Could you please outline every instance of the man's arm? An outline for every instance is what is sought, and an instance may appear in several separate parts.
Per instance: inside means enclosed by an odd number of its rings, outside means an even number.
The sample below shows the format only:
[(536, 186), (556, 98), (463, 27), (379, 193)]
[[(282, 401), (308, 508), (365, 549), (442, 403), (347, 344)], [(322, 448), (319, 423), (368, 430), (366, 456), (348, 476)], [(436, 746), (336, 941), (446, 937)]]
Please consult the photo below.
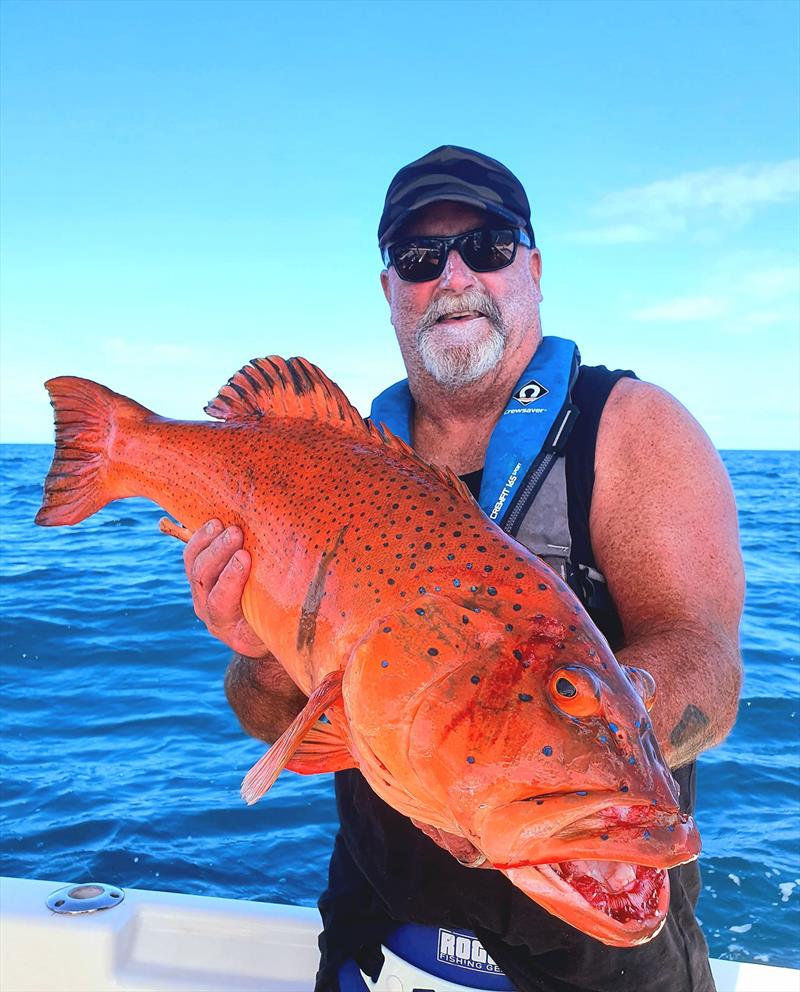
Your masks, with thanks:
[(225, 694), (245, 733), (272, 744), (288, 726), (307, 702), (307, 698), (291, 680), (278, 660), (270, 652), (258, 658), (249, 658), (235, 652), (225, 674)]
[(251, 560), (248, 552), (243, 549), (243, 535), (238, 527), (223, 528), (219, 520), (211, 520), (194, 534), (184, 549), (184, 562), (197, 615), (206, 625), (211, 633), (235, 652), (225, 674), (225, 690), (228, 701), (246, 733), (271, 743), (279, 737), (307, 701), (278, 661), (248, 624), (241, 610), (242, 593), (250, 572)]
[(657, 693), (652, 715), (655, 732), (669, 766), (676, 768), (693, 760), (700, 752), (721, 742), (735, 722), (741, 679), (738, 628), (743, 604), (744, 580), (733, 491), (720, 458), (700, 426), (672, 396), (649, 384), (624, 378), (614, 388), (602, 416), (597, 445), (590, 529), (595, 556), (619, 611), (625, 634), (625, 647), (617, 655), (621, 662), (646, 668), (656, 680)]

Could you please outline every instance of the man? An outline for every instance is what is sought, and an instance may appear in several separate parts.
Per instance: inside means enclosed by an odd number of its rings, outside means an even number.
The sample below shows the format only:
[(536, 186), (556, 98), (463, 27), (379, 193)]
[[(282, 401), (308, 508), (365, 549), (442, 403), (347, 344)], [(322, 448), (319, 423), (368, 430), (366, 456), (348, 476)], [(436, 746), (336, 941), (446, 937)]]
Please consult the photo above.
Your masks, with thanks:
[[(503, 527), (563, 573), (612, 644), (621, 663), (645, 667), (655, 677), (659, 695), (651, 716), (662, 749), (679, 782), (683, 809), (694, 806), (694, 758), (726, 736), (735, 718), (740, 680), (738, 629), (744, 591), (733, 496), (718, 454), (697, 424), (671, 395), (626, 373), (581, 366), (573, 343), (542, 336), (539, 318), (541, 257), (534, 240), (527, 197), (517, 178), (499, 162), (466, 149), (445, 145), (399, 171), (389, 188), (378, 235), (386, 266), (380, 278), (409, 378), (377, 397), (372, 416), (406, 435), (422, 458), (456, 471)], [(470, 928), (517, 989), (707, 992), (713, 988), (705, 943), (693, 916), (700, 880), (695, 864), (673, 870), (670, 915), (661, 935), (639, 948), (611, 949), (552, 918), (495, 871), (478, 869), (484, 858), (467, 842), (427, 827), (423, 833), (377, 798), (356, 770), (336, 774), (341, 826), (331, 863), (329, 887), (320, 904), (325, 925), (318, 989), (335, 989), (341, 964), (353, 957), (368, 974), (380, 970), (381, 953), (400, 924)], [(239, 602), (251, 563), (239, 531), (214, 520), (186, 546), (186, 564), (198, 616), (236, 653), (225, 678), (228, 697), (248, 733), (273, 741), (306, 701), (243, 618)], [(483, 490), (496, 465), (496, 439), (510, 431), (531, 448), (501, 492)], [(564, 395), (547, 415), (541, 399), (560, 380)], [(352, 961), (340, 973), (353, 975)]]

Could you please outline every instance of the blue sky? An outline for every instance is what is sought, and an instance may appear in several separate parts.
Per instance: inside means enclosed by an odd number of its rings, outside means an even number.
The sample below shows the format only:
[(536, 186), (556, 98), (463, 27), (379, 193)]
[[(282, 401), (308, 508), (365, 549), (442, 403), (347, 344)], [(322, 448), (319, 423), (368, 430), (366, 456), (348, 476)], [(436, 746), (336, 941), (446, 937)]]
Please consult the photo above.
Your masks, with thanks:
[(511, 166), (528, 190), (544, 266), (543, 330), (578, 340), (586, 362), (629, 368), (670, 390), (693, 411), (720, 448), (798, 447), (798, 324), (798, 4), (791, 2), (679, 2), (439, 3), (95, 2), (3, 0), (2, 13), (2, 321), (0, 341), (0, 439), (47, 442), (53, 435), (43, 379), (61, 373), (94, 378), (168, 416), (195, 418), (226, 378), (254, 355), (303, 354), (336, 379), (364, 412), (373, 393), (403, 374), (380, 285), (375, 233), (387, 184), (397, 168), (443, 142), (478, 148)]

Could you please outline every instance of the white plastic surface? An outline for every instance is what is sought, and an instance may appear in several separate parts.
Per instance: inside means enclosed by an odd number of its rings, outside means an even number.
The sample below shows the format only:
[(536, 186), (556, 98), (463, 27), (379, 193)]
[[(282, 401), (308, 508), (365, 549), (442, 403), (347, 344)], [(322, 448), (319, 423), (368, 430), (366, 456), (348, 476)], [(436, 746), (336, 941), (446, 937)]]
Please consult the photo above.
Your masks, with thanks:
[(125, 888), (124, 903), (93, 915), (63, 916), (52, 913), (44, 906), (48, 894), (66, 883), (3, 878), (0, 882), (0, 991), (5, 992), (105, 992), (109, 990), (153, 992), (311, 992), (318, 963), (317, 936), (321, 928), (318, 912), (313, 909)]
[[(50, 893), (65, 882), (1, 878), (0, 883), (0, 991), (5, 992), (312, 992), (318, 961), (317, 937), (321, 925), (316, 909), (130, 889), (126, 889), (125, 902), (109, 910), (83, 916), (59, 916), (46, 909), (45, 901)], [(711, 962), (719, 992), (800, 992), (800, 971), (716, 960)], [(405, 983), (390, 979), (373, 987), (382, 992), (406, 992)]]

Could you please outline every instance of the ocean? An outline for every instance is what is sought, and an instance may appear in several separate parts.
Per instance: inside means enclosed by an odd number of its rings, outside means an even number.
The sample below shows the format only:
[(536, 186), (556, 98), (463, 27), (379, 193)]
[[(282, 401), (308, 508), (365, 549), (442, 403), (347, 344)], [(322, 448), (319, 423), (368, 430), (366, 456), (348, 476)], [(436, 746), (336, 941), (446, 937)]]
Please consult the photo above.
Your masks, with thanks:
[[(283, 774), (264, 801), (249, 809), (238, 799), (241, 776), (264, 751), (264, 745), (245, 736), (226, 703), (221, 685), (228, 655), (194, 616), (178, 543), (156, 532), (161, 511), (143, 500), (118, 501), (75, 528), (39, 528), (32, 524), (53, 449), (45, 445), (2, 445), (2, 630), (2, 773), (0, 874), (68, 881), (95, 879), (125, 886), (313, 905), (324, 886), (336, 820), (331, 777)], [(703, 891), (697, 911), (714, 957), (800, 967), (800, 668), (800, 452), (731, 451), (722, 453), (736, 492), (748, 583), (742, 638), (746, 677), (736, 728), (721, 746), (703, 756), (699, 764), (697, 818), (703, 839)]]

